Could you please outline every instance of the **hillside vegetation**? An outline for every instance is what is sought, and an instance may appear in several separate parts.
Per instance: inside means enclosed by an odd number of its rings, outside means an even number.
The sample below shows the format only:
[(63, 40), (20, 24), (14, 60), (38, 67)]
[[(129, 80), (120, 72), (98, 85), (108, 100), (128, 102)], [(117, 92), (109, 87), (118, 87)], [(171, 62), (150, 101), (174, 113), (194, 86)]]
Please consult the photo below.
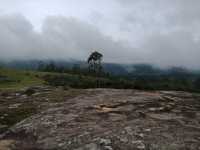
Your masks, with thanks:
[(40, 85), (44, 84), (45, 83), (44, 80), (43, 81), (41, 77), (40, 79), (40, 75), (44, 74), (42, 73), (30, 71), (24, 71), (12, 69), (2, 68), (0, 70), (0, 89), (17, 89), (29, 86)]
[(76, 88), (80, 89), (95, 88), (106, 88), (125, 89), (129, 89), (152, 90), (169, 90), (184, 91), (199, 92), (200, 86), (200, 79), (198, 75), (194, 74), (183, 74), (179, 73), (166, 75), (147, 75), (137, 74), (129, 76), (117, 76), (110, 74), (106, 74), (99, 76), (92, 74), (86, 73), (81, 70), (78, 71), (68, 70), (63, 73), (54, 71), (53, 72), (29, 71), (10, 69), (0, 68), (0, 89), (18, 89), (26, 87), (42, 85), (49, 85), (59, 87), (57, 86), (62, 86), (65, 88)]

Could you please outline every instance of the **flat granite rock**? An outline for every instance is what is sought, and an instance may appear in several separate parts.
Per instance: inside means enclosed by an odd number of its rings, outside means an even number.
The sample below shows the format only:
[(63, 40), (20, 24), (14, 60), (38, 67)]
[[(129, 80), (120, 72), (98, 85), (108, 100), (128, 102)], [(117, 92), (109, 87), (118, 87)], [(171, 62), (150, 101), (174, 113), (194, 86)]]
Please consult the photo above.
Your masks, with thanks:
[[(93, 89), (78, 91), (73, 91), (73, 93), (82, 93), (75, 96), (69, 95), (66, 90), (51, 89), (50, 91), (36, 95), (29, 96), (29, 102), (33, 101), (32, 105), (37, 108), (37, 112), (33, 115), (31, 115), (11, 127), (5, 132), (0, 135), (0, 150), (86, 150), (141, 150), (169, 150), (173, 149), (180, 150), (185, 149), (196, 150), (200, 149), (200, 102), (196, 95), (194, 98), (190, 93), (178, 92), (150, 92), (130, 90), (100, 89)], [(28, 102), (24, 99), (19, 103), (20, 99), (16, 99), (11, 100), (8, 106), (13, 108), (9, 110), (18, 110)], [(165, 109), (168, 105), (171, 109)], [(1, 106), (2, 108), (5, 104)]]

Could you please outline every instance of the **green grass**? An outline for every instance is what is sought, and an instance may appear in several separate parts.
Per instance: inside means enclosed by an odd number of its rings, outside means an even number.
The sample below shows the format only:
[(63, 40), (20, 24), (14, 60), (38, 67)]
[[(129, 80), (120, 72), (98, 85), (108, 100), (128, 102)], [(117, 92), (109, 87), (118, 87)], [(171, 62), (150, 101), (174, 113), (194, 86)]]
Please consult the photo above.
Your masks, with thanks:
[(5, 76), (10, 80), (8, 81), (1, 81), (0, 84), (0, 89), (18, 89), (23, 88), (29, 86), (42, 85), (46, 82), (39, 77), (43, 74), (43, 73), (31, 71), (21, 71), (12, 69), (8, 69), (2, 68), (0, 70), (0, 76)]
[[(81, 89), (84, 88), (108, 88), (129, 89), (152, 90), (175, 90), (182, 91), (199, 92), (199, 88), (195, 88), (193, 79), (187, 78), (180, 79), (176, 77), (149, 77), (151, 78), (143, 77), (139, 77), (135, 79), (128, 79), (121, 77), (116, 77), (112, 76), (108, 77), (97, 77), (86, 75), (81, 74), (61, 73), (42, 72), (34, 71), (26, 71), (10, 69), (5, 69), (0, 68), (0, 86), (0, 90), (5, 89), (12, 89), (17, 90), (26, 87), (41, 85), (47, 84), (53, 86), (61, 86)], [(2, 76), (7, 78), (8, 80), (1, 78)]]
[(17, 90), (26, 87), (41, 85), (47, 84), (47, 83), (49, 84), (44, 77), (47, 76), (53, 77), (53, 81), (54, 79), (54, 77), (59, 77), (61, 76), (65, 78), (65, 83), (67, 80), (67, 84), (65, 85), (71, 85), (72, 83), (76, 87), (82, 86), (78, 84), (82, 84), (86, 82), (79, 82), (83, 80), (85, 81), (86, 80), (88, 85), (91, 81), (93, 85), (94, 84), (96, 84), (92, 82), (95, 82), (95, 78), (93, 77), (82, 76), (83, 79), (79, 79), (79, 77), (80, 76), (66, 73), (55, 73), (47, 72), (29, 71), (18, 70), (5, 68), (0, 68), (0, 76), (3, 76), (9, 79), (8, 81), (1, 81), (0, 79), (0, 90), (4, 89), (5, 90)]

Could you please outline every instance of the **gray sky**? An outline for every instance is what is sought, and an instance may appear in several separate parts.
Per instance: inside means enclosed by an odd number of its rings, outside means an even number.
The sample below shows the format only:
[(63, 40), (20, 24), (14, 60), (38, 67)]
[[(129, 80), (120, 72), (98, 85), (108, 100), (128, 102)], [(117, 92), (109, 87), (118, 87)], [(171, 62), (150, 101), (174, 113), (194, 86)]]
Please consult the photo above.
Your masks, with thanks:
[(108, 62), (127, 63), (151, 63), (162, 66), (171, 66), (176, 65), (191, 68), (200, 68), (200, 1), (198, 0), (108, 0), (41, 0), (5, 0), (0, 2), (0, 59), (32, 59), (36, 58), (41, 59), (67, 59), (71, 58), (76, 59), (85, 59), (91, 51), (98, 50), (104, 54), (104, 60)]

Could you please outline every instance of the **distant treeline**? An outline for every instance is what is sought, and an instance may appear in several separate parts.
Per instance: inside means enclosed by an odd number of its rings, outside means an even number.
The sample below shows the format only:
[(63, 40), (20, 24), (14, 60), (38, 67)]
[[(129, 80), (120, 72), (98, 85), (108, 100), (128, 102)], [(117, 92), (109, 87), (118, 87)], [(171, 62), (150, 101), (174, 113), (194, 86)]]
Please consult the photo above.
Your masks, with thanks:
[[(104, 71), (109, 73), (113, 75), (161, 75), (180, 74), (200, 74), (200, 67), (199, 70), (189, 70), (185, 68), (181, 67), (161, 68), (155, 66), (150, 64), (128, 64), (128, 65), (112, 63), (102, 63), (102, 64)], [(50, 64), (52, 63), (57, 67), (59, 68), (70, 69), (78, 67), (79, 68), (84, 69), (88, 67), (88, 65), (85, 61), (69, 60), (67, 61), (57, 60), (16, 60), (15, 61), (11, 61), (7, 62), (3, 61), (0, 61), (0, 66), (2, 66), (10, 68), (26, 70), (37, 70), (42, 67), (40, 66), (45, 66)]]
[(109, 77), (100, 77), (94, 78), (96, 77), (87, 76), (79, 74), (80, 75), (65, 74), (61, 75), (60, 74), (56, 75), (48, 75), (44, 76), (45, 81), (47, 81), (50, 85), (57, 86), (63, 86), (75, 88), (109, 88), (130, 89), (151, 90), (173, 90), (186, 91), (190, 91), (199, 92), (200, 90), (200, 78), (198, 77), (191, 77), (187, 78), (183, 77), (163, 76), (151, 76), (146, 77), (144, 76), (136, 77), (133, 79), (128, 79), (125, 77), (107, 76)]
[(67, 69), (62, 67), (57, 66), (51, 62), (44, 66), (40, 66), (39, 69), (41, 71), (52, 72), (67, 73), (71, 75), (66, 75), (64, 74), (60, 75), (46, 76), (45, 79), (49, 84), (56, 86), (67, 86), (75, 88), (113, 88), (130, 89), (153, 90), (171, 90), (190, 91), (199, 92), (200, 88), (200, 76), (198, 73), (194, 73), (183, 68), (174, 67), (169, 70), (162, 71), (153, 67), (149, 65), (137, 65), (133, 71), (126, 74), (121, 75), (117, 75), (104, 71), (100, 74), (97, 75), (91, 72), (86, 68), (81, 68), (78, 64), (74, 65), (71, 69)]
[(126, 89), (130, 88), (146, 90), (174, 90), (189, 91), (200, 92), (200, 72), (196, 71), (191, 71), (184, 68), (179, 67), (175, 67), (164, 69), (158, 68), (148, 64), (123, 65), (119, 64), (105, 63), (102, 64), (104, 70), (98, 75), (89, 71), (88, 68), (87, 63), (79, 61), (73, 61), (69, 62), (63, 61), (21, 61), (17, 62), (17, 60), (14, 64), (12, 63), (6, 65), (2, 63), (2, 66), (8, 66), (12, 68), (25, 69), (34, 70), (38, 70), (44, 72), (54, 72), (59, 74), (47, 75), (43, 77), (48, 84), (56, 86), (61, 86), (77, 88), (119, 88)]

